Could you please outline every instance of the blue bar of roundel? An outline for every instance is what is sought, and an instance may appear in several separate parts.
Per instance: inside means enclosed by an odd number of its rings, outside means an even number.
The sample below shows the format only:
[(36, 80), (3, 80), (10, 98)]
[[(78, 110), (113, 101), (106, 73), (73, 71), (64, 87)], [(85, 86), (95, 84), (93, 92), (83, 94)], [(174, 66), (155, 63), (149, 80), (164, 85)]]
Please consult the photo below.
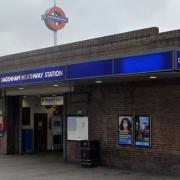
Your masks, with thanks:
[(172, 70), (173, 66), (173, 63), (172, 52), (163, 52), (165, 53), (160, 53), (144, 55), (135, 56), (122, 58), (116, 59), (114, 65), (115, 74), (124, 74), (139, 73), (154, 72), (163, 71)]
[(90, 77), (103, 76), (112, 75), (112, 60), (104, 60), (102, 61), (90, 62), (78, 64), (71, 65), (67, 66), (67, 79), (73, 79), (86, 78)]

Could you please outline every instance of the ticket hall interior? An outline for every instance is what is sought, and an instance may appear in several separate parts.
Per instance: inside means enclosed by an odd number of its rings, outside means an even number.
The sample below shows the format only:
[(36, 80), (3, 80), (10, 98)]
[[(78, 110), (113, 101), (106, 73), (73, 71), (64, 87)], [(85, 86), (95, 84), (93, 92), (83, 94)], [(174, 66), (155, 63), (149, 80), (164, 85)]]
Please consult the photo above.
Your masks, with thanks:
[(7, 130), (8, 128), (7, 143), (7, 154), (31, 154), (38, 153), (57, 152), (61, 155), (63, 155), (64, 141), (63, 133), (64, 131), (64, 126), (63, 122), (65, 117), (64, 94), (69, 92), (73, 90), (70, 86), (64, 83), (54, 82), (56, 83), (51, 83), (30, 85), (10, 87), (6, 89), (6, 103), (5, 108), (8, 121)]

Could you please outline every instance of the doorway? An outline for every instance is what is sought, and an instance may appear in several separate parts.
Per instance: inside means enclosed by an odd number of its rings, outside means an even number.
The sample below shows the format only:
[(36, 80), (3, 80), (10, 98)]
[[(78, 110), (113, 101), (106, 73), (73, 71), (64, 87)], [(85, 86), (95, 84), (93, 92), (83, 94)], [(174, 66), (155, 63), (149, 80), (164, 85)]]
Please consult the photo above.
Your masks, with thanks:
[(21, 97), (19, 96), (7, 96), (6, 103), (6, 117), (8, 126), (7, 127), (7, 154), (17, 154), (21, 153), (21, 142), (20, 138), (21, 132), (20, 133), (21, 120), (20, 116), (21, 112), (20, 108), (21, 106)]
[(38, 153), (41, 152), (46, 152), (47, 150), (47, 123), (48, 115), (45, 113), (35, 113), (34, 116), (34, 152)]

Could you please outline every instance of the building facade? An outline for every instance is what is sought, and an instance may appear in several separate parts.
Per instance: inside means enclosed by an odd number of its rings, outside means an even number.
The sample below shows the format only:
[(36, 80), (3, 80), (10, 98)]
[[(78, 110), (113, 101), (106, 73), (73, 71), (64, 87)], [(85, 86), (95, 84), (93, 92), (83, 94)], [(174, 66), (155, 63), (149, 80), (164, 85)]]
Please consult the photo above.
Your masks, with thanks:
[[(0, 138), (0, 153), (11, 154), (22, 154), (23, 129), (32, 129), (33, 141), (37, 141), (35, 127), (35, 118), (34, 114), (40, 112), (48, 115), (46, 138), (47, 150), (54, 148), (50, 134), (52, 134), (52, 128), (48, 128), (52, 118), (52, 113), (49, 109), (41, 107), (39, 98), (47, 96), (64, 96), (64, 101), (62, 111), (62, 140), (63, 158), (71, 162), (80, 162), (80, 144), (78, 140), (74, 140), (68, 139), (68, 117), (76, 117), (80, 116), (88, 117), (88, 139), (93, 140), (98, 140), (100, 143), (100, 157), (102, 165), (115, 166), (122, 168), (147, 171), (170, 173), (179, 172), (180, 168), (180, 116), (178, 107), (180, 106), (180, 74), (179, 70), (180, 66), (180, 30), (160, 33), (158, 28), (155, 27), (89, 40), (39, 50), (1, 57), (0, 62), (1, 91), (0, 110), (3, 120), (2, 135)], [(21, 123), (23, 122), (22, 108), (31, 107), (31, 121), (30, 126)], [(129, 130), (127, 127), (127, 132), (122, 132), (121, 125), (121, 121), (128, 121), (129, 118)], [(33, 145), (33, 152), (36, 150), (35, 145)], [(31, 76), (28, 80), (29, 73)]]

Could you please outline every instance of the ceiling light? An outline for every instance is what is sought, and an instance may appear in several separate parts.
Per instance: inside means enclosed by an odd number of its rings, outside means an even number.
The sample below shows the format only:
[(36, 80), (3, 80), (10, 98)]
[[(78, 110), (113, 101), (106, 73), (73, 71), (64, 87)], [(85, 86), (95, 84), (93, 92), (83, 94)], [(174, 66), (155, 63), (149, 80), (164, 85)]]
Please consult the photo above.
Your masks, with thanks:
[(59, 85), (55, 84), (56, 85), (52, 85), (55, 87), (59, 87)]
[(153, 76), (148, 77), (151, 79), (157, 79), (159, 77)]
[(22, 87), (20, 87), (19, 90), (24, 90), (24, 88)]
[(103, 82), (99, 80), (98, 81), (97, 79), (96, 84), (102, 84)]

